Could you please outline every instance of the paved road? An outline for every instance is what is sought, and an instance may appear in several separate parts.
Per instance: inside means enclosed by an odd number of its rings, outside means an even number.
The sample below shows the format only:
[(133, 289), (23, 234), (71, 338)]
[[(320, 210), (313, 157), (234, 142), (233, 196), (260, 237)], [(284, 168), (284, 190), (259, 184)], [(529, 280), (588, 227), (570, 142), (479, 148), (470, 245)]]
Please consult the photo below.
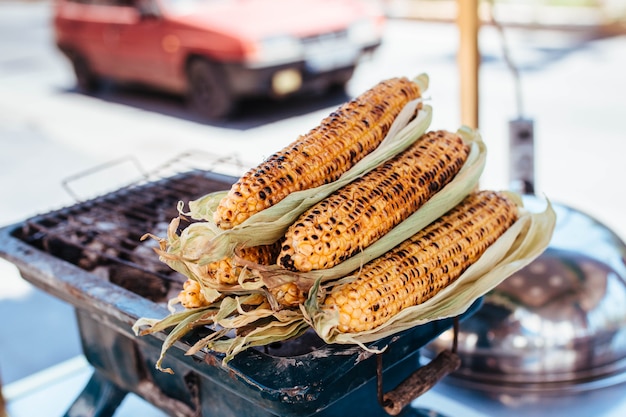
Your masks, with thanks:
[[(199, 150), (214, 155), (235, 155), (250, 166), (305, 132), (347, 97), (341, 94), (325, 97), (314, 97), (277, 104), (259, 101), (246, 104), (238, 118), (217, 125), (198, 120), (188, 113), (180, 99), (143, 91), (112, 87), (93, 97), (76, 93), (70, 66), (52, 46), (48, 2), (1, 3), (0, 11), (0, 226), (74, 202), (62, 184), (62, 180), (108, 162), (133, 156), (145, 170), (151, 170), (187, 150)], [(626, 145), (623, 123), (626, 118), (626, 87), (622, 77), (626, 72), (626, 37), (591, 39), (585, 34), (509, 30), (508, 42), (512, 55), (521, 69), (525, 115), (536, 120), (538, 190), (554, 200), (577, 207), (605, 221), (621, 235), (626, 237), (626, 223), (622, 214), (626, 199), (621, 181), (626, 175), (623, 161)], [(80, 353), (71, 308), (28, 286), (9, 263), (0, 260), (0, 368), (5, 384)], [(457, 32), (453, 25), (404, 21), (392, 21), (389, 26), (384, 47), (358, 70), (346, 94), (355, 95), (384, 77), (428, 72), (431, 79), (430, 98), (435, 110), (433, 128), (455, 129), (459, 126), (458, 75), (456, 64)], [(481, 73), (481, 130), (490, 150), (482, 186), (502, 189), (508, 186), (507, 121), (518, 116), (511, 74), (502, 60), (501, 41), (495, 30), (484, 27), (480, 40), (483, 58)], [(83, 184), (75, 184), (82, 196), (118, 187), (129, 175), (120, 164), (114, 174)]]

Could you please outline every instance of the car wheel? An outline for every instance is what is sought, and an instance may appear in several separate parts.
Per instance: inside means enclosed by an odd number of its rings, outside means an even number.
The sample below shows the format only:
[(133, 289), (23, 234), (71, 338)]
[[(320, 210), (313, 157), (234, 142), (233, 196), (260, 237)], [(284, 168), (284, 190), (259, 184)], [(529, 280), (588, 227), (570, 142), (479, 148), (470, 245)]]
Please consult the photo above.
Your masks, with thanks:
[(218, 68), (205, 60), (196, 59), (189, 64), (188, 71), (188, 98), (190, 103), (194, 110), (204, 117), (211, 119), (217, 119), (224, 118), (230, 115), (234, 109), (235, 105), (235, 99), (226, 84), (225, 78), (220, 73)]
[(76, 79), (77, 86), (80, 91), (87, 93), (91, 93), (96, 92), (99, 88), (101, 83), (99, 78), (92, 70), (86, 58), (84, 58), (81, 54), (75, 53), (71, 55), (71, 59)]

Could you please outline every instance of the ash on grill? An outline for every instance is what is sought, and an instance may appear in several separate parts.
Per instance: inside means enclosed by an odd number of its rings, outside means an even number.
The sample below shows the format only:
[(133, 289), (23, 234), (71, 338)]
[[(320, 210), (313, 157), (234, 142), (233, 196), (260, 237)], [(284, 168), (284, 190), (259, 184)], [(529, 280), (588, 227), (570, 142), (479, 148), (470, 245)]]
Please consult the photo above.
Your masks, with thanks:
[(166, 182), (161, 181), (142, 186), (137, 186), (78, 205), (50, 213), (44, 217), (36, 217), (25, 222), (19, 237), (30, 244), (145, 298), (155, 302), (163, 302), (176, 295), (181, 289), (185, 278), (160, 261), (153, 250), (158, 243), (152, 239), (140, 240), (147, 233), (165, 237), (171, 219), (177, 216), (176, 206), (180, 199), (193, 200), (215, 189), (215, 181), (198, 172), (178, 175)]

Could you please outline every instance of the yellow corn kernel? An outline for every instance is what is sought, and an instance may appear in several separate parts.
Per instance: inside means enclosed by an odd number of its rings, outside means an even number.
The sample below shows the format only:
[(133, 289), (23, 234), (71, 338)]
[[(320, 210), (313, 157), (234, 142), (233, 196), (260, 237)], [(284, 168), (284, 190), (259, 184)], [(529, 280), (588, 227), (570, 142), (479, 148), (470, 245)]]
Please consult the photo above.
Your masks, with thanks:
[(290, 283), (286, 283), (274, 288), (272, 288), (269, 290), (280, 306), (288, 308), (298, 306), (306, 301), (306, 293), (299, 288), (295, 283), (291, 282)]
[[(221, 260), (210, 263), (201, 267), (203, 278), (208, 279), (213, 284), (236, 284), (243, 270), (241, 266), (237, 265), (234, 259), (229, 257)], [(238, 254), (241, 258), (261, 265), (269, 265), (274, 264), (280, 249), (280, 243), (268, 245), (264, 245), (240, 248)]]
[(423, 303), (455, 280), (472, 264), (513, 224), (517, 217), (517, 205), (504, 195), (490, 191), (482, 191), (469, 196), (457, 206), (422, 230), (382, 256), (368, 263), (359, 271), (354, 272), (357, 276), (356, 280), (332, 288), (323, 303), (324, 308), (337, 310), (339, 314), (339, 332), (358, 332), (375, 329), (405, 308)]
[(193, 308), (197, 308), (209, 305), (202, 292), (201, 287), (199, 283), (193, 280), (188, 279), (184, 282), (183, 286), (183, 290), (180, 291), (178, 298), (183, 307), (190, 309)]
[(312, 188), (336, 180), (357, 162), (377, 147), (385, 136), (396, 117), (408, 102), (419, 97), (421, 93), (417, 84), (404, 77), (383, 81), (361, 95), (341, 106), (327, 117), (316, 127), (242, 176), (231, 188), (229, 192), (220, 202), (214, 215), (214, 221), (220, 228), (229, 229), (241, 223), (254, 214), (279, 202), (292, 192)]
[(467, 159), (470, 149), (459, 135), (445, 131), (427, 132), (405, 151), (339, 190), (306, 211), (287, 229), (278, 262), (283, 268), (303, 272), (329, 268), (343, 261), (374, 242), (418, 209), (433, 195), (440, 190), (456, 175)]

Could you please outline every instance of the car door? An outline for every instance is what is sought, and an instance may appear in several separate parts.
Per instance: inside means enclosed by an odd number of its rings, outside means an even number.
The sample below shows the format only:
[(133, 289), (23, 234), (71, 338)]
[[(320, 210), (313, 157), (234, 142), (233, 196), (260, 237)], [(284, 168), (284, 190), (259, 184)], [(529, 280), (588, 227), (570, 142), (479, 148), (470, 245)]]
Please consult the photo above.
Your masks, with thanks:
[(91, 4), (84, 9), (83, 19), (84, 37), (82, 41), (87, 52), (87, 58), (96, 72), (108, 77), (123, 79), (128, 62), (121, 57), (119, 51), (121, 39), (121, 29), (137, 20), (135, 10), (120, 0), (88, 0)]
[(169, 28), (168, 22), (161, 14), (156, 3), (152, 0), (132, 0), (132, 19), (118, 27), (117, 35), (118, 39), (117, 61), (123, 68), (125, 78), (131, 80), (164, 88), (171, 87), (175, 55), (179, 46), (177, 42), (178, 38), (174, 35), (168, 32)]
[(118, 42), (109, 28), (120, 18), (116, 12), (118, 8), (115, 0), (87, 0), (81, 1), (69, 0), (56, 3), (55, 24), (57, 41), (64, 49), (85, 59), (92, 71), (104, 76), (111, 76), (115, 69), (113, 55)]

